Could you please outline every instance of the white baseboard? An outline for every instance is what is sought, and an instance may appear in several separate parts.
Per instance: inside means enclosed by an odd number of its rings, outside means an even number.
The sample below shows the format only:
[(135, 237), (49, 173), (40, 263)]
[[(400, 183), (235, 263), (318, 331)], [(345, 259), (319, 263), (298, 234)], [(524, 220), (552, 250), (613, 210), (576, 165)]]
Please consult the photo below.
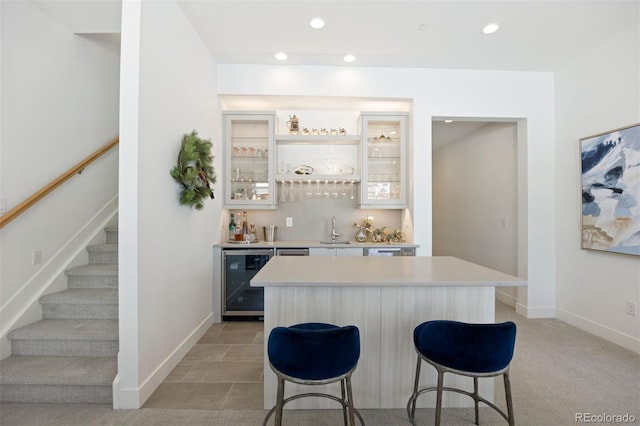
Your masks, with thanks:
[(497, 287), (496, 289), (496, 300), (509, 306), (515, 308), (517, 303), (517, 298), (509, 294), (504, 293), (499, 291)]
[(120, 382), (119, 378), (113, 383), (114, 389), (113, 409), (139, 409), (166, 378), (169, 374), (213, 324), (213, 314), (209, 314), (148, 377), (138, 388), (131, 388), (125, 389), (119, 388)]
[(86, 248), (91, 242), (115, 216), (118, 210), (118, 196), (116, 195), (63, 245), (39, 271), (17, 291), (15, 295), (0, 308), (0, 316), (2, 320), (0, 324), (0, 341), (2, 349), (0, 356), (4, 358), (10, 355), (10, 344), (6, 336), (12, 330), (21, 326), (41, 319), (41, 308), (38, 301), (41, 296), (50, 292), (65, 289), (67, 282), (63, 271), (78, 263), (77, 259), (86, 253)]
[(112, 408), (115, 410), (120, 409), (120, 406), (119, 395), (117, 391), (119, 388), (120, 378), (119, 374), (116, 374), (116, 376), (113, 381), (112, 384)]
[(528, 306), (518, 303), (516, 303), (515, 309), (517, 313), (525, 317), (530, 319), (541, 318), (556, 318), (556, 308), (552, 307), (534, 307)]
[(632, 351), (640, 354), (640, 339), (620, 332), (602, 324), (597, 323), (593, 321), (562, 309), (557, 309), (557, 317), (558, 319), (589, 333), (595, 335), (608, 341)]

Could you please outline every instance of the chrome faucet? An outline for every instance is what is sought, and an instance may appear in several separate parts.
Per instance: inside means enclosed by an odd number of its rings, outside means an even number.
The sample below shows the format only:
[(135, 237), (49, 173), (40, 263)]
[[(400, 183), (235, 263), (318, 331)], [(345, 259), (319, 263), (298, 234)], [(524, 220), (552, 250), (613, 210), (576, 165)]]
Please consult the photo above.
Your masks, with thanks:
[(336, 237), (340, 236), (341, 234), (336, 231), (336, 218), (337, 217), (333, 216), (332, 219), (331, 241), (336, 241)]

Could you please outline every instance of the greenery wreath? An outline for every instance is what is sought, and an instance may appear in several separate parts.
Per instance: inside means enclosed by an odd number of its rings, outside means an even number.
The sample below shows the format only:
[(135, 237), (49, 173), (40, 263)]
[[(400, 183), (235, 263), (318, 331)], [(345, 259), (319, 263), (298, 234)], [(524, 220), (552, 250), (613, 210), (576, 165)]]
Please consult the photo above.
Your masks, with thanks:
[(213, 200), (214, 196), (212, 185), (216, 183), (216, 175), (212, 163), (214, 158), (211, 154), (212, 143), (199, 137), (195, 130), (189, 134), (185, 134), (182, 139), (181, 147), (177, 161), (177, 165), (170, 170), (171, 176), (181, 185), (182, 189), (179, 200), (181, 205), (188, 205), (199, 210), (204, 208), (203, 199), (209, 197)]

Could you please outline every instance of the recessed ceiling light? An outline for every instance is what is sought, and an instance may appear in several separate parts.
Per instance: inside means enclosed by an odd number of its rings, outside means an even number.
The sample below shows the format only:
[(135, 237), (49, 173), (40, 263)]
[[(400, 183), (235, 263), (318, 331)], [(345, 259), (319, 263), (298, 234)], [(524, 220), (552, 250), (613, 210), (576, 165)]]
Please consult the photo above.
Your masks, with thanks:
[(288, 58), (287, 57), (286, 53), (282, 52), (279, 52), (275, 54), (275, 58), (280, 61), (284, 61)]
[(318, 17), (314, 17), (310, 22), (310, 26), (314, 29), (322, 29), (325, 25), (325, 23), (322, 18)]
[(499, 28), (499, 24), (495, 23), (490, 23), (485, 26), (482, 31), (484, 35), (485, 34), (491, 34), (496, 32)]
[(344, 61), (350, 63), (350, 62), (354, 62), (356, 58), (355, 57), (355, 56), (351, 54), (347, 54), (344, 58), (343, 57)]
[(443, 121), (446, 123), (451, 123), (454, 121), (450, 119), (447, 119)]

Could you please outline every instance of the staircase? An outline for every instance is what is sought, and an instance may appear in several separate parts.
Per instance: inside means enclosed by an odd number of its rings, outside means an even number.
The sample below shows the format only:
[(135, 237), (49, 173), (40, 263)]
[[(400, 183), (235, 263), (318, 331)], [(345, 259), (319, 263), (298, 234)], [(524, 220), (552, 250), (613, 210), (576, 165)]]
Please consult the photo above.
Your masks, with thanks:
[(117, 373), (118, 333), (118, 231), (116, 226), (105, 228), (108, 243), (88, 246), (89, 264), (67, 270), (68, 289), (42, 296), (39, 301), (42, 306), (43, 319), (12, 331), (7, 335), (11, 341), (12, 355), (0, 362), (0, 402), (88, 403), (112, 403), (112, 383)]

